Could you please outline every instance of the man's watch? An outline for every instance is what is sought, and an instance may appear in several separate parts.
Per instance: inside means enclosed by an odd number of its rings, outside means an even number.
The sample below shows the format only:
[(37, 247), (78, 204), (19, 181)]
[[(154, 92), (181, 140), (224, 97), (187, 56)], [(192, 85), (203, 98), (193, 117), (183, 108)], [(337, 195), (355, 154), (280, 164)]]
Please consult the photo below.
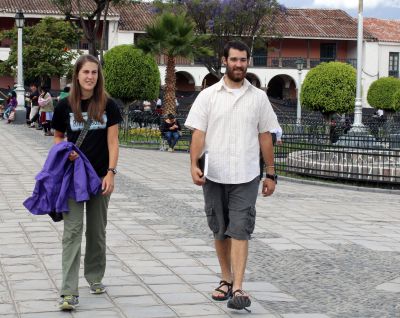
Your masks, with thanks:
[(117, 170), (114, 168), (108, 168), (107, 171), (111, 171), (114, 175), (117, 174)]
[(267, 172), (266, 177), (266, 178), (270, 179), (274, 181), (275, 181), (276, 184), (277, 182), (278, 177), (277, 174), (268, 174)]

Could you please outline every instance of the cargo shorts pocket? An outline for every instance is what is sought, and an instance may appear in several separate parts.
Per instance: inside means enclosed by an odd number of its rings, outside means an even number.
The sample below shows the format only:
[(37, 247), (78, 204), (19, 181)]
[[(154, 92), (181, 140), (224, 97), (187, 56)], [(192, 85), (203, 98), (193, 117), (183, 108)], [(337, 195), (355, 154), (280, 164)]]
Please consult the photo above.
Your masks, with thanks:
[(252, 234), (254, 230), (255, 226), (256, 211), (255, 207), (250, 207), (248, 210), (248, 220), (247, 227), (246, 229), (248, 234)]
[(207, 219), (207, 222), (212, 232), (216, 233), (219, 231), (219, 227), (215, 211), (211, 206), (210, 208), (206, 208), (205, 211)]

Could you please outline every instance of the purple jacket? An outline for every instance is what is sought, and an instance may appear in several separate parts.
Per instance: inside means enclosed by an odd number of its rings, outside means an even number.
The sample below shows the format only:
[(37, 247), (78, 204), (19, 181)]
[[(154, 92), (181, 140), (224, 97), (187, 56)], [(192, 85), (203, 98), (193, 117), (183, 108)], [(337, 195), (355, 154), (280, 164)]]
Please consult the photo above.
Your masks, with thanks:
[[(22, 204), (33, 214), (47, 214), (51, 212), (56, 212), (60, 213), (69, 211), (68, 202), (69, 197), (77, 202), (88, 201), (91, 195), (95, 195), (100, 192), (102, 183), (86, 156), (71, 142), (62, 142), (53, 146), (50, 150), (43, 168), (35, 178), (36, 182), (32, 196), (25, 200)], [(74, 150), (79, 154), (79, 157), (73, 162), (68, 159), (69, 153)]]

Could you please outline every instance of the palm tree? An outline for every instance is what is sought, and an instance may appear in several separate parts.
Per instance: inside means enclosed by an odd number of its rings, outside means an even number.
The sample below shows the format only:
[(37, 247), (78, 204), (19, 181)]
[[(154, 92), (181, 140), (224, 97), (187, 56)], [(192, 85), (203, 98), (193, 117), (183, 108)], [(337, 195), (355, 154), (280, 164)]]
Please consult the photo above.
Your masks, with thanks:
[(193, 58), (198, 55), (210, 55), (211, 51), (208, 48), (201, 46), (205, 39), (203, 35), (200, 36), (195, 34), (195, 24), (187, 17), (185, 13), (179, 13), (165, 12), (156, 18), (153, 24), (146, 26), (147, 37), (142, 38), (137, 45), (145, 52), (155, 55), (165, 55), (167, 59), (164, 95), (164, 114), (172, 113), (176, 114), (175, 92), (176, 88), (175, 61), (175, 57)]

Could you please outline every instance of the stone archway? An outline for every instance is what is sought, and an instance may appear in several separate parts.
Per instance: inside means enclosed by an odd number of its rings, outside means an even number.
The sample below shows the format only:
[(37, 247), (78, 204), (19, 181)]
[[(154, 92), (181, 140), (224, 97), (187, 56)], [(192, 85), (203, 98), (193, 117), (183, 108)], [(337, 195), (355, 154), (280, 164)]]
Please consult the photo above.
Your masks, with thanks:
[(183, 71), (179, 71), (177, 72), (176, 73), (176, 90), (178, 91), (187, 92), (191, 92), (195, 91), (195, 82), (193, 77), (190, 73)]
[(261, 84), (259, 79), (256, 74), (251, 73), (247, 73), (246, 78), (252, 85), (258, 88), (262, 87), (261, 86)]
[(272, 98), (283, 100), (291, 100), (296, 99), (296, 83), (294, 79), (290, 76), (285, 74), (281, 74), (274, 77), (270, 80), (267, 86), (267, 95)]
[(220, 80), (217, 77), (210, 73), (209, 72), (204, 78), (202, 82), (202, 89), (206, 88), (218, 82)]

